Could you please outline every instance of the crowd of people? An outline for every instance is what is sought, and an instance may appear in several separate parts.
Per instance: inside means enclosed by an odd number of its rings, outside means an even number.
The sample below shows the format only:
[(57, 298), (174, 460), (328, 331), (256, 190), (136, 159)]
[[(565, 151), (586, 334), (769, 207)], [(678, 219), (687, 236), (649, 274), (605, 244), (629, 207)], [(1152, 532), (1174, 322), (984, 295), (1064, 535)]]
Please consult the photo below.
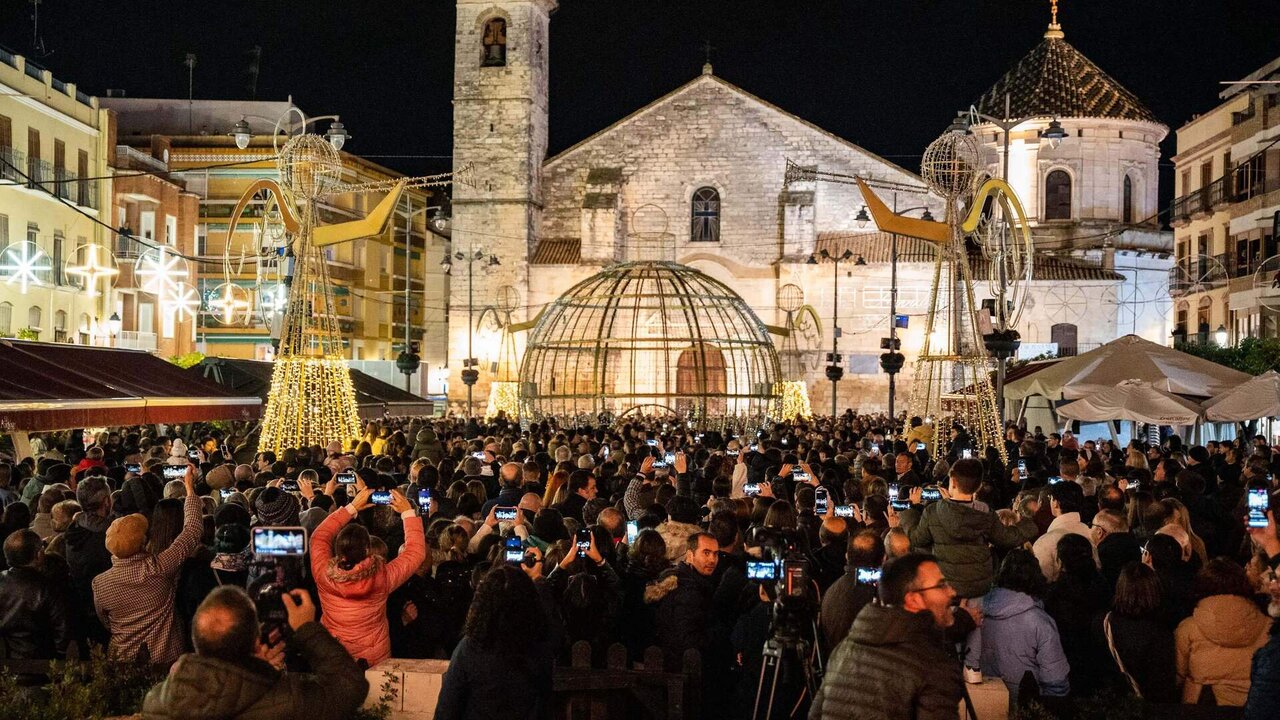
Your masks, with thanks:
[[(392, 657), (449, 659), (436, 718), (541, 717), (552, 708), (552, 671), (579, 641), (588, 642), (598, 667), (615, 643), (637, 664), (660, 662), (673, 673), (697, 663), (697, 694), (705, 717), (752, 717), (771, 641), (799, 649), (781, 675), (779, 697), (794, 691), (813, 719), (955, 717), (970, 684), (1002, 681), (1013, 708), (1034, 703), (1067, 714), (1073, 699), (1126, 694), (1154, 704), (1209, 704), (1242, 708), (1249, 720), (1280, 717), (1280, 598), (1277, 482), (1280, 452), (1261, 438), (1185, 446), (1178, 436), (1123, 446), (1009, 425), (1004, 448), (975, 448), (964, 426), (847, 414), (779, 424), (739, 438), (668, 417), (581, 428), (454, 419), (384, 419), (353, 443), (258, 453), (252, 428), (122, 428), (87, 437), (79, 431), (36, 438), (32, 455), (1, 464), (0, 657), (13, 661), (82, 657), (99, 645), (112, 657), (170, 667), (169, 676), (147, 695), (141, 713), (148, 718), (345, 718), (369, 695), (364, 670)], [(1267, 493), (1265, 522), (1245, 522), (1250, 489)]]

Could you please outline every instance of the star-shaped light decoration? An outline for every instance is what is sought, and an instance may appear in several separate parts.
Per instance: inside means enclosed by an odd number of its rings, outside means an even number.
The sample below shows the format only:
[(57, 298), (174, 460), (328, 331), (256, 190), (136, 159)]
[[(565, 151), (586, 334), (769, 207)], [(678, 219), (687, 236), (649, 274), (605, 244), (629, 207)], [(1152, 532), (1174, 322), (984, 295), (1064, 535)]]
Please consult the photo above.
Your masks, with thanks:
[(72, 256), (78, 259), (83, 257), (83, 263), (77, 264), (70, 264), (64, 269), (67, 275), (78, 277), (89, 297), (94, 297), (98, 295), (98, 284), (100, 280), (106, 280), (109, 289), (111, 279), (119, 274), (116, 261), (109, 249), (104, 246), (95, 244), (85, 244), (76, 249)]
[(277, 283), (273, 285), (264, 287), (258, 292), (260, 309), (264, 316), (281, 313), (286, 309), (288, 302), (288, 288), (282, 283)]
[(217, 320), (224, 325), (236, 325), (244, 322), (252, 308), (252, 304), (248, 292), (240, 286), (234, 283), (227, 282), (220, 285), (211, 292), (212, 297), (207, 304), (209, 309)]
[(145, 251), (138, 259), (135, 268), (135, 274), (140, 281), (143, 290), (158, 296), (172, 296), (171, 290), (188, 277), (188, 270), (184, 259), (174, 254), (163, 246)]
[(174, 314), (174, 320), (180, 320), (195, 317), (201, 306), (201, 302), (198, 291), (190, 285), (184, 282), (178, 282), (173, 284), (170, 290), (162, 298), (161, 303), (163, 312)]
[(52, 262), (39, 246), (29, 241), (22, 241), (11, 245), (0, 252), (0, 274), (3, 274), (6, 284), (11, 285), (18, 284), (24, 295), (32, 284), (38, 287), (48, 285), (47, 276), (52, 270)]

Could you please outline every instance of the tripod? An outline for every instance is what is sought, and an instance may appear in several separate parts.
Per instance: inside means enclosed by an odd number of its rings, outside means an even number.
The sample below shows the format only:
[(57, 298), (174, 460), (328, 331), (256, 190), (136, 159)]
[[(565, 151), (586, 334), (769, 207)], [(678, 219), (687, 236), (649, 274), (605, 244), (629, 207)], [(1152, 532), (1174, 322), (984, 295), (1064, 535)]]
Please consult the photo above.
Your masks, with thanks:
[(810, 662), (810, 652), (818, 647), (816, 621), (811, 624), (813, 642), (799, 636), (777, 631), (763, 645), (761, 670), (753, 707), (753, 720), (770, 720), (779, 691), (779, 677), (783, 676), (784, 666), (789, 659), (803, 676), (804, 686), (796, 695), (795, 703), (787, 717), (795, 717), (807, 698), (811, 701), (819, 689), (823, 673), (821, 657), (815, 656), (816, 666)]

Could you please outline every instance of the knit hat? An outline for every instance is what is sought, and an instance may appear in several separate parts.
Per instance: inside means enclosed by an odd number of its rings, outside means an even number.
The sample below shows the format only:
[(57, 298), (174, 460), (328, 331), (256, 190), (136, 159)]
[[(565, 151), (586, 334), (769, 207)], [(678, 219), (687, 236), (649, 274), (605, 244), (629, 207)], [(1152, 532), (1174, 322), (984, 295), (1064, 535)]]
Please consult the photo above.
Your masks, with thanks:
[(211, 489), (219, 490), (233, 486), (235, 483), (234, 473), (230, 466), (226, 465), (219, 465), (210, 470), (205, 476), (205, 481)]
[(215, 535), (214, 550), (218, 553), (238, 553), (244, 551), (250, 540), (250, 534), (248, 528), (236, 523), (228, 523), (217, 528)]
[(269, 487), (262, 491), (257, 497), (254, 504), (260, 525), (269, 526), (291, 526), (298, 524), (299, 504), (292, 494), (273, 487)]
[(184, 442), (180, 439), (174, 439), (171, 445), (170, 456), (171, 464), (179, 464), (179, 462), (184, 465), (188, 463), (187, 452), (187, 448)]
[(107, 530), (105, 538), (105, 546), (112, 556), (118, 558), (129, 558), (143, 550), (146, 542), (149, 524), (147, 518), (139, 512), (115, 519)]
[[(229, 498), (213, 513), (215, 526), (219, 527), (226, 524), (237, 524), (247, 528), (251, 522), (250, 514), (240, 502), (231, 502)], [(239, 499), (244, 500), (242, 494)], [(232, 496), (233, 499), (238, 493)]]
[(63, 463), (57, 463), (50, 466), (45, 475), (46, 484), (64, 483), (68, 483), (70, 479), (72, 469), (70, 465)]

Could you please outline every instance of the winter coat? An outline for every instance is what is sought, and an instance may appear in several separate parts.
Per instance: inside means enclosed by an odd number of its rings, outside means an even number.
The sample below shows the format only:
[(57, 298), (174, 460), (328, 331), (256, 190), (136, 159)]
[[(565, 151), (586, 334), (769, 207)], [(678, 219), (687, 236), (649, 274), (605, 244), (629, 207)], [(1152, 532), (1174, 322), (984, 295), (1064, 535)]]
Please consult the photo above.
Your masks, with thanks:
[(1109, 617), (1112, 640), (1126, 671), (1137, 684), (1145, 701), (1157, 703), (1179, 703), (1181, 697), (1177, 685), (1175, 658), (1175, 646), (1173, 633), (1158, 616), (1139, 618), (1127, 617), (1114, 612), (1097, 617), (1093, 631), (1095, 641), (1106, 651), (1107, 659), (1103, 671), (1110, 674), (1110, 687), (1122, 688), (1127, 695), (1132, 690), (1127, 679), (1124, 678), (1107, 645), (1103, 621)]
[(1244, 712), (1244, 720), (1272, 720), (1280, 716), (1280, 625), (1277, 625), (1277, 632), (1273, 632), (1268, 643), (1255, 653), (1252, 662), (1251, 682)]
[(850, 567), (848, 572), (843, 575), (832, 584), (823, 597), (820, 614), (820, 623), (825, 643), (824, 647), (828, 653), (833, 652), (848, 634), (859, 612), (877, 598), (877, 589), (874, 585), (857, 584), (854, 567)]
[(1095, 618), (1105, 613), (1111, 604), (1112, 592), (1105, 579), (1096, 571), (1087, 579), (1064, 574), (1048, 587), (1044, 600), (1044, 609), (1055, 622), (1064, 652), (1070, 667), (1070, 685), (1077, 694), (1093, 695), (1102, 686), (1108, 650), (1105, 645), (1097, 643), (1091, 631)]
[(669, 520), (658, 525), (656, 529), (666, 544), (666, 556), (668, 561), (674, 563), (679, 562), (684, 559), (687, 551), (687, 538), (703, 530), (697, 525)]
[(1004, 526), (993, 512), (976, 508), (969, 503), (951, 501), (946, 499), (929, 504), (920, 514), (919, 521), (907, 530), (912, 548), (934, 554), (944, 575), (961, 598), (981, 597), (989, 590), (994, 576), (991, 543), (1002, 549), (1015, 548), (1034, 538), (1036, 531), (1033, 521), (1024, 520), (1014, 527)]
[(657, 645), (663, 648), (667, 667), (674, 670), (682, 666), (684, 652), (689, 649), (700, 650), (706, 668), (706, 656), (712, 642), (713, 602), (714, 587), (710, 579), (701, 575), (691, 566), (683, 562), (663, 573), (645, 589), (644, 602), (655, 606), (655, 638)]
[(287, 635), (287, 646), (303, 655), (314, 674), (277, 671), (262, 660), (252, 657), (236, 663), (190, 654), (182, 655), (166, 678), (148, 692), (143, 702), (141, 717), (145, 720), (338, 720), (346, 720), (368, 695), (368, 683), (362, 670), (337, 641), (315, 621)]
[(64, 657), (70, 637), (69, 630), (70, 617), (64, 588), (58, 586), (38, 570), (30, 567), (15, 567), (0, 574), (0, 647), (4, 651), (0, 658), (9, 659), (60, 659)]
[(1039, 684), (1041, 694), (1047, 696), (1066, 696), (1069, 691), (1069, 665), (1063, 650), (1056, 625), (1038, 600), (1024, 593), (996, 587), (983, 600), (984, 619), (982, 626), (982, 671), (986, 675), (1002, 678), (1012, 698), (1016, 697), (1024, 673), (1030, 671)]
[(1218, 705), (1240, 706), (1244, 704), (1250, 685), (1251, 661), (1255, 652), (1267, 643), (1271, 622), (1249, 599), (1231, 595), (1216, 595), (1201, 599), (1190, 617), (1179, 624), (1175, 633), (1177, 669), (1178, 679), (1183, 684), (1182, 703), (1197, 703), (1204, 686), (1211, 686)]
[(443, 678), (434, 716), (435, 720), (494, 720), (500, 718), (515, 720), (532, 720), (549, 715), (553, 659), (550, 654), (540, 651), (530, 656), (513, 655), (500, 649), (485, 650), (465, 636), (455, 649)]
[(929, 612), (910, 613), (899, 607), (888, 607), (872, 603), (859, 613), (848, 635), (835, 650), (820, 689), (814, 698), (808, 716), (809, 720), (955, 720), (963, 688), (959, 661), (948, 646)]
[[(1051, 582), (1057, 579), (1060, 570), (1057, 561), (1057, 546), (1060, 539), (1067, 534), (1075, 534), (1080, 535), (1092, 543), (1089, 527), (1082, 522), (1078, 512), (1062, 513), (1053, 519), (1045, 533), (1034, 542), (1032, 550), (1038, 561), (1045, 578)], [(1097, 552), (1094, 548), (1095, 563), (1097, 558)]]
[(405, 548), (394, 560), (387, 562), (376, 556), (371, 555), (349, 570), (340, 569), (331, 549), (337, 532), (355, 517), (349, 509), (331, 512), (316, 530), (311, 539), (311, 568), (323, 610), (322, 622), (355, 659), (364, 660), (371, 667), (391, 656), (391, 645), (386, 610), (388, 596), (414, 573), (426, 557), (426, 547), (421, 517), (408, 510), (402, 516), (405, 533)]
[(426, 458), (433, 466), (438, 465), (444, 456), (444, 450), (433, 430), (427, 428), (419, 431), (416, 436), (413, 451), (413, 458)]
[(646, 588), (658, 576), (633, 563), (628, 565), (621, 577), (622, 599), (620, 615), (622, 621), (619, 626), (620, 641), (627, 647), (629, 657), (634, 661), (642, 659), (644, 650), (653, 644), (656, 624), (656, 605), (645, 602)]
[(63, 535), (65, 542), (65, 557), (69, 568), (73, 595), (74, 634), (77, 639), (89, 637), (105, 645), (108, 638), (104, 629), (98, 620), (94, 606), (92, 586), (92, 580), (111, 567), (111, 556), (105, 545), (106, 531), (112, 519), (81, 512)]

